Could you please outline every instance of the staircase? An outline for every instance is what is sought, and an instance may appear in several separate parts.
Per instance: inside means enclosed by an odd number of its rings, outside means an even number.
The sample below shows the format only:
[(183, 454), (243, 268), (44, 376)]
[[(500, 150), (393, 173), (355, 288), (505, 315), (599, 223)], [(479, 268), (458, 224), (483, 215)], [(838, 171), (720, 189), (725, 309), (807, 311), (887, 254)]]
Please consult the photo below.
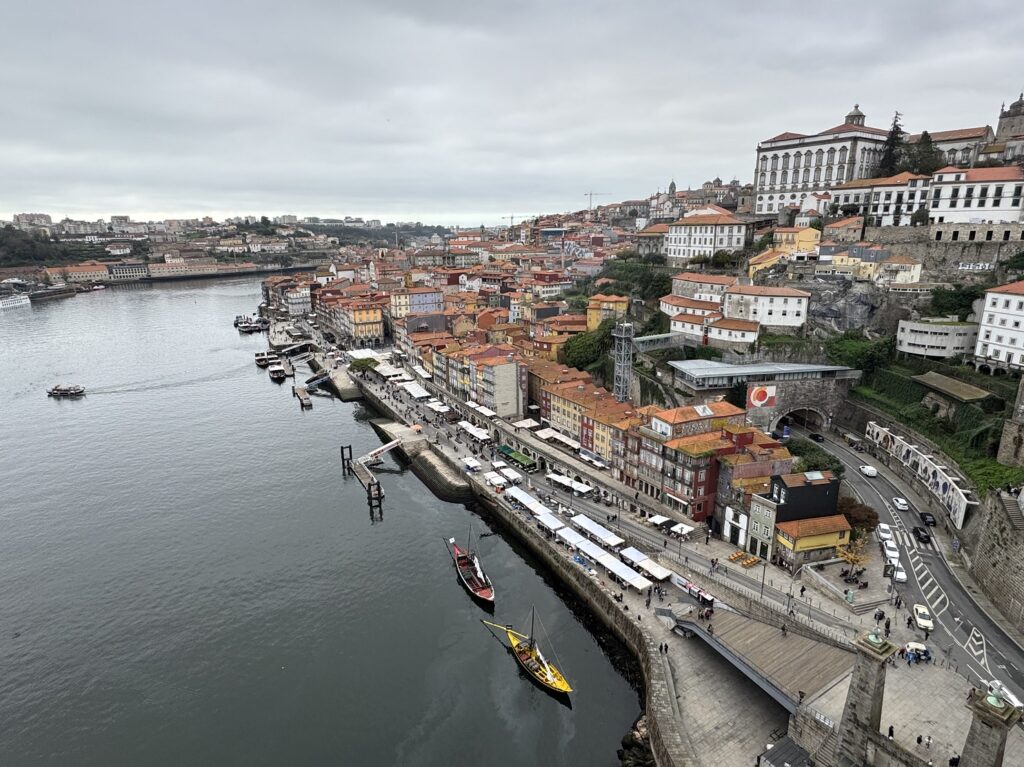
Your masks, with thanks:
[(1000, 493), (1000, 499), (1006, 512), (1009, 521), (1014, 530), (1024, 530), (1024, 512), (1022, 512), (1021, 504), (1022, 496), (1015, 497), (1005, 493)]

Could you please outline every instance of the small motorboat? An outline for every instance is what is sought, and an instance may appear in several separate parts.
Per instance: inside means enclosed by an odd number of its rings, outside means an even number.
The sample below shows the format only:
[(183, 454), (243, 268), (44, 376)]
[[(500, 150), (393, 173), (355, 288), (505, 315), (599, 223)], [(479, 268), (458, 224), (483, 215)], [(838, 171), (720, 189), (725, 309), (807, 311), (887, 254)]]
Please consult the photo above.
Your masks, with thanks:
[(77, 398), (85, 395), (85, 388), (79, 385), (68, 385), (58, 384), (47, 390), (47, 395), (51, 397), (60, 398)]
[(268, 371), (270, 379), (276, 382), (282, 382), (286, 377), (285, 368), (279, 363), (269, 364)]
[(280, 360), (279, 356), (273, 352), (257, 352), (255, 355), (255, 363), (258, 367), (265, 368), (274, 363), (278, 363)]

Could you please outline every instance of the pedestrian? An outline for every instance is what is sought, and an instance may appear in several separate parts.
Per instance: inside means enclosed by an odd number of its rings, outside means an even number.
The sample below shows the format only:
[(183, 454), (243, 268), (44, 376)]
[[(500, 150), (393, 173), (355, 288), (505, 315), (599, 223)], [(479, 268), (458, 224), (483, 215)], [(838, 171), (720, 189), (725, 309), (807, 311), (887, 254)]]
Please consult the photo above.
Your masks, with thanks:
[(688, 566), (688, 555), (685, 555), (684, 558), (684, 564)]
[(781, 627), (781, 632), (784, 638), (787, 634), (787, 628), (785, 623), (783, 623)]
[(974, 687), (972, 687), (967, 695), (967, 702), (970, 702), (976, 691)]
[(709, 622), (708, 629), (708, 633), (713, 636), (714, 632), (713, 627)]
[(913, 620), (911, 616), (907, 616), (907, 627), (909, 628), (913, 628)]
[(890, 629), (890, 619), (888, 617), (885, 619), (884, 626), (886, 630), (887, 634), (887, 636)]
[(926, 748), (929, 750), (932, 742), (932, 738), (929, 734), (926, 738), (925, 743)]
[(706, 539), (705, 541), (706, 545), (709, 545), (710, 538), (710, 534), (706, 534)]
[(800, 589), (800, 598), (804, 597), (806, 589), (806, 587), (802, 585)]
[(888, 625), (886, 625), (884, 629), (884, 634), (885, 638), (889, 638), (890, 634), (890, 629)]
[(888, 730), (888, 738), (889, 740), (893, 740), (894, 736), (894, 727), (893, 725), (889, 725)]
[(663, 548), (667, 548), (667, 540), (666, 540), (664, 541), (663, 542)]
[(918, 735), (916, 739), (917, 745), (921, 746), (923, 741), (923, 737), (922, 735)]
[(924, 637), (925, 641), (927, 641), (929, 637), (930, 631), (927, 629), (926, 628)]

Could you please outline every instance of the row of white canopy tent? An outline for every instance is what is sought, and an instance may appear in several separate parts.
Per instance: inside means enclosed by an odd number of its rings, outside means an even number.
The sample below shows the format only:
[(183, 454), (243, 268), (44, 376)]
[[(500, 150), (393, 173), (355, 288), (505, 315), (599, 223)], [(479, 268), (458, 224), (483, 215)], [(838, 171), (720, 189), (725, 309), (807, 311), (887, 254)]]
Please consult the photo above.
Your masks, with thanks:
[(545, 476), (549, 480), (571, 489), (576, 493), (583, 495), (592, 491), (592, 487), (583, 483), (575, 481), (568, 477), (557, 473), (550, 473)]
[(496, 412), (480, 404), (467, 400), (465, 403), (468, 408), (475, 411), (480, 415), (486, 418), (494, 418), (497, 414)]
[(442, 414), (450, 412), (451, 408), (441, 402), (436, 400), (432, 400), (427, 403), (427, 407), (437, 413)]
[(505, 492), (506, 497), (515, 501), (535, 515), (548, 515), (553, 514), (552, 510), (541, 503), (531, 495), (520, 488), (513, 486), (508, 488)]
[(478, 441), (485, 441), (490, 439), (490, 435), (487, 430), (475, 426), (471, 423), (467, 421), (460, 421), (457, 426)]
[(623, 582), (641, 592), (651, 587), (652, 582), (622, 562), (613, 554), (608, 552), (589, 540), (581, 539), (575, 544), (577, 549), (587, 557), (607, 570)]
[(401, 385), (403, 389), (405, 389), (414, 400), (419, 400), (430, 399), (432, 396), (425, 388), (418, 383), (414, 382), (408, 382)]
[(432, 378), (431, 374), (424, 368), (418, 364), (413, 367), (413, 372), (425, 380), (428, 380)]
[(671, 578), (672, 572), (658, 563), (647, 555), (633, 547), (628, 547), (619, 551), (619, 555), (657, 581), (663, 581)]
[(622, 545), (626, 540), (613, 533), (598, 523), (581, 513), (571, 518), (572, 523), (584, 531), (591, 537), (597, 540), (605, 546), (612, 548)]
[(495, 487), (504, 487), (508, 484), (508, 480), (497, 472), (491, 471), (492, 472), (487, 472), (483, 475), (484, 479), (489, 484)]

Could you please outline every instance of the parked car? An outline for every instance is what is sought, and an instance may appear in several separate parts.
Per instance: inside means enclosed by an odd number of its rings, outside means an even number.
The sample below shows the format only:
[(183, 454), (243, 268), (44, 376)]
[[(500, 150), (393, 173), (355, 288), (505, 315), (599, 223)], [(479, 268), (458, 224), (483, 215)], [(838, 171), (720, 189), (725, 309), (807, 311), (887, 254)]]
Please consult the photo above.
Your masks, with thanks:
[(901, 497), (893, 497), (891, 502), (894, 507), (899, 511), (908, 511), (910, 507), (906, 499)]
[(824, 436), (819, 433), (809, 433), (809, 439), (818, 443), (823, 443), (825, 440)]
[(908, 580), (906, 571), (901, 564), (897, 563), (895, 567), (893, 578), (896, 582), (900, 583), (904, 583)]
[(936, 526), (936, 519), (932, 513), (925, 511), (921, 511), (919, 515), (924, 524), (932, 527)]
[(894, 558), (898, 560), (900, 553), (899, 546), (891, 539), (882, 542), (883, 551), (886, 558)]
[(919, 603), (913, 605), (913, 615), (914, 621), (918, 629), (932, 631), (934, 630), (934, 623), (927, 607)]
[(869, 465), (862, 465), (858, 468), (862, 474), (867, 477), (877, 477), (878, 473), (876, 468)]
[(926, 528), (920, 526), (916, 526), (911, 530), (914, 536), (921, 544), (927, 544), (931, 542), (931, 537)]
[(880, 523), (875, 528), (876, 535), (879, 541), (891, 541), (893, 538), (892, 529), (888, 524)]

